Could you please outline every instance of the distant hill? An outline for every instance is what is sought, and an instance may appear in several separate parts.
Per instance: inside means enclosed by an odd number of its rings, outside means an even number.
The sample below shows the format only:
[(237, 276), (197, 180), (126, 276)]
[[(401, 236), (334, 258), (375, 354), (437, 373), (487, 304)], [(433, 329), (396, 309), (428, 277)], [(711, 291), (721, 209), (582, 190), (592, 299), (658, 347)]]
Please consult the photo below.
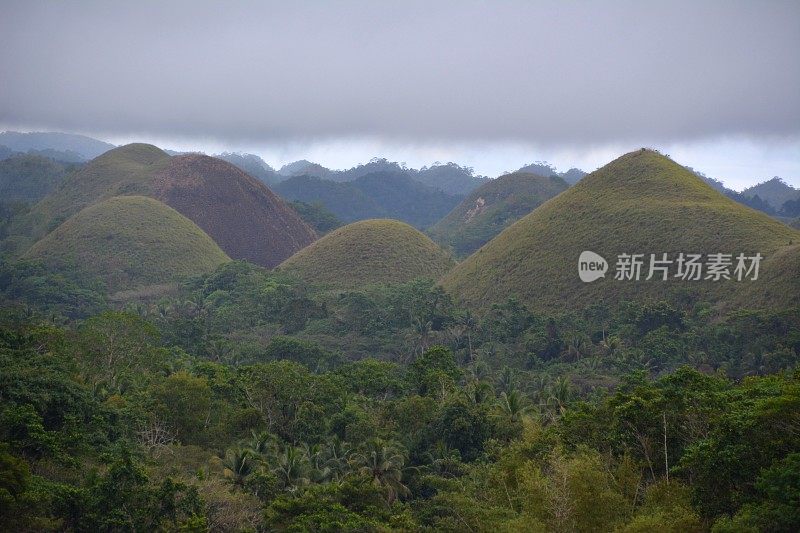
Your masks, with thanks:
[(323, 235), (345, 224), (320, 203), (316, 202), (311, 204), (295, 200), (289, 204), (300, 216), (304, 221), (316, 231), (318, 235)]
[(457, 257), (463, 257), (472, 253), (498, 234), (504, 229), (546, 201), (567, 189), (569, 185), (560, 177), (553, 175), (546, 177), (524, 172), (505, 175), (489, 181), (474, 191), (443, 219), (428, 230), (428, 234), (438, 243), (452, 248)]
[(0, 133), (0, 144), (5, 146), (14, 151), (26, 153), (31, 150), (38, 151), (51, 151), (77, 154), (83, 162), (90, 160), (115, 147), (111, 144), (81, 135), (50, 132), (39, 132), (23, 133), (10, 131)]
[[(795, 252), (790, 250), (800, 241), (800, 233), (756, 211), (746, 208), (720, 194), (688, 170), (656, 152), (643, 149), (623, 156), (589, 175), (574, 186), (518, 221), (460, 264), (443, 279), (444, 288), (466, 303), (481, 309), (515, 296), (533, 309), (552, 310), (565, 306), (575, 308), (598, 302), (614, 302), (693, 294), (727, 305), (743, 302), (741, 295), (747, 293), (753, 306), (778, 307), (800, 304), (800, 277), (792, 275)], [(621, 254), (667, 254), (674, 259), (681, 253), (761, 253), (765, 255), (759, 281), (697, 281), (667, 280), (614, 280), (616, 257)], [(609, 270), (604, 277), (588, 284), (579, 280), (577, 269), (579, 255), (586, 250), (598, 253), (609, 262)], [(769, 296), (753, 298), (756, 293)]]
[(403, 173), (380, 172), (365, 175), (352, 182), (356, 187), (379, 204), (386, 212), (389, 218), (401, 220), (421, 229), (428, 227), (443, 217), (461, 201), (462, 197), (448, 194), (423, 184)]
[(144, 144), (132, 144), (109, 151), (67, 177), (59, 188), (33, 207), (30, 213), (17, 224), (17, 231), (37, 239), (83, 208), (108, 198), (125, 195), (149, 196), (162, 201), (193, 221), (211, 236), (227, 254), (236, 259), (245, 259), (267, 267), (274, 266), (315, 239), (315, 233), (296, 213), (262, 183), (226, 161), (199, 154), (190, 154), (171, 157), (155, 146)]
[(453, 163), (443, 164), (439, 163), (419, 169), (407, 168), (404, 163), (393, 162), (383, 158), (374, 158), (367, 163), (358, 165), (346, 170), (330, 170), (316, 163), (302, 160), (283, 166), (277, 173), (285, 177), (302, 176), (311, 176), (337, 182), (347, 182), (354, 181), (366, 175), (379, 173), (404, 174), (418, 182), (452, 195), (464, 196), (484, 182), (489, 178), (474, 175), (473, 169)]
[(364, 175), (352, 181), (342, 183), (310, 176), (296, 176), (276, 185), (275, 191), (288, 200), (309, 203), (318, 202), (344, 222), (349, 222), (373, 218), (394, 218), (408, 223), (420, 228), (424, 228), (434, 223), (447, 214), (461, 199), (420, 183), (402, 172), (378, 172)]
[(248, 174), (258, 179), (268, 185), (272, 185), (284, 179), (278, 173), (259, 156), (253, 154), (225, 152), (212, 156), (228, 162), (236, 166)]
[(124, 196), (111, 198), (85, 208), (68, 219), (51, 233), (34, 245), (25, 255), (25, 259), (38, 259), (54, 270), (61, 270), (89, 281), (96, 279), (101, 280), (111, 292), (148, 285), (166, 283), (190, 276), (208, 273), (229, 259), (213, 240), (192, 222), (173, 209), (154, 199), (138, 196)]
[(341, 220), (347, 223), (365, 219), (385, 217), (387, 213), (383, 207), (353, 184), (348, 182), (342, 183), (311, 176), (295, 176), (275, 185), (272, 189), (282, 197), (291, 201), (299, 201), (309, 204), (319, 203)]
[(800, 199), (800, 190), (789, 185), (779, 177), (774, 178), (743, 190), (741, 194), (748, 198), (758, 197), (769, 205), (775, 212), (780, 213), (784, 205), (788, 201), (792, 201)]
[(530, 173), (546, 177), (553, 176), (557, 176), (561, 178), (570, 185), (574, 185), (588, 174), (581, 169), (575, 168), (571, 168), (565, 172), (558, 172), (555, 167), (545, 161), (536, 161), (536, 162), (526, 165), (518, 169), (515, 173)]
[(571, 168), (567, 171), (559, 174), (560, 177), (566, 182), (571, 185), (575, 184), (588, 174), (586, 172), (577, 168)]
[(444, 251), (426, 236), (407, 224), (394, 220), (365, 220), (342, 227), (323, 237), (313, 244), (297, 253), (282, 264), (279, 269), (295, 274), (307, 282), (337, 288), (356, 288), (372, 283), (398, 283), (421, 277), (433, 279), (438, 279), (453, 266), (454, 262)]
[(19, 201), (27, 203), (37, 202), (56, 188), (69, 172), (80, 166), (78, 165), (59, 162), (51, 159), (36, 155), (18, 154), (6, 159), (0, 160), (0, 202)]
[(755, 192), (749, 195), (728, 188), (719, 180), (706, 176), (704, 173), (697, 171), (690, 167), (684, 167), (699, 177), (713, 188), (733, 200), (743, 205), (760, 211), (780, 220), (780, 210), (776, 210), (771, 204), (762, 198)]
[(422, 167), (413, 177), (418, 181), (452, 195), (466, 195), (489, 180), (487, 177), (474, 175), (473, 169), (450, 162), (445, 164), (436, 164), (429, 167)]

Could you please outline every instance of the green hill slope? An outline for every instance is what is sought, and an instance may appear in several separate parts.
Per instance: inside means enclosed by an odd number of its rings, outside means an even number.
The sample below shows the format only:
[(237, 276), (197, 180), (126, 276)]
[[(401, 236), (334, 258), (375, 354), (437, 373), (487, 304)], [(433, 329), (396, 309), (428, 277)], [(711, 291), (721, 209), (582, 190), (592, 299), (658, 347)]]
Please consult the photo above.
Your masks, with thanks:
[(347, 225), (334, 231), (297, 253), (282, 264), (281, 269), (293, 273), (308, 282), (338, 288), (352, 288), (371, 283), (387, 283), (404, 282), (419, 277), (438, 279), (454, 265), (453, 261), (443, 250), (426, 236), (407, 224), (393, 220), (378, 219), (362, 221)]
[(474, 191), (460, 204), (443, 219), (428, 230), (428, 234), (438, 243), (452, 248), (457, 257), (463, 257), (472, 253), (498, 234), (504, 229), (546, 201), (567, 189), (569, 185), (562, 179), (556, 176), (544, 177), (529, 173), (518, 172), (499, 177), (486, 183)]
[(63, 270), (87, 279), (101, 279), (111, 292), (141, 286), (169, 282), (185, 277), (209, 272), (229, 259), (213, 240), (192, 222), (173, 209), (154, 199), (138, 196), (124, 196), (109, 199), (82, 210), (34, 245), (24, 256), (29, 259), (40, 259), (53, 270)]
[[(667, 158), (651, 150), (640, 150), (625, 155), (587, 176), (572, 188), (546, 203), (507, 229), (459, 265), (442, 280), (444, 287), (469, 304), (479, 308), (515, 296), (534, 309), (556, 309), (563, 306), (580, 307), (599, 301), (614, 301), (673, 296), (677, 293), (694, 293), (715, 301), (741, 302), (737, 294), (751, 293), (774, 294), (774, 299), (752, 303), (764, 306), (800, 305), (800, 281), (791, 275), (791, 262), (797, 258), (781, 249), (800, 242), (800, 233), (758, 212), (740, 205), (716, 191), (691, 172)], [(668, 254), (673, 259), (680, 253), (761, 253), (766, 256), (759, 281), (684, 281), (679, 279), (640, 281), (614, 280), (616, 258), (621, 253), (638, 254)], [(610, 263), (606, 277), (585, 284), (578, 278), (578, 258), (583, 250), (595, 251)], [(643, 268), (644, 278), (647, 273), (647, 263)]]
[(33, 207), (30, 213), (23, 222), (26, 227), (21, 229), (35, 241), (51, 231), (68, 218), (84, 208), (98, 201), (122, 195), (149, 195), (153, 172), (166, 166), (170, 160), (170, 156), (155, 146), (144, 144), (131, 144), (113, 149), (96, 158), (81, 169), (64, 179), (60, 187)]

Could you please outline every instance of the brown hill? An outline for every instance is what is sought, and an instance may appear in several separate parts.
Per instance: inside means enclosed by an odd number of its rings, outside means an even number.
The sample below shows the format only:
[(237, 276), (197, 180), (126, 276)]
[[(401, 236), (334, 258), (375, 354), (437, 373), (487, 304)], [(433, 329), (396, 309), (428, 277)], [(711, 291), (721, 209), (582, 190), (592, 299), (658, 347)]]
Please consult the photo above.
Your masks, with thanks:
[(151, 194), (193, 221), (214, 239), (229, 256), (236, 259), (243, 259), (268, 267), (276, 266), (295, 252), (316, 240), (316, 234), (299, 216), (296, 212), (262, 183), (226, 161), (199, 154), (172, 156), (167, 166), (154, 174), (151, 186)]

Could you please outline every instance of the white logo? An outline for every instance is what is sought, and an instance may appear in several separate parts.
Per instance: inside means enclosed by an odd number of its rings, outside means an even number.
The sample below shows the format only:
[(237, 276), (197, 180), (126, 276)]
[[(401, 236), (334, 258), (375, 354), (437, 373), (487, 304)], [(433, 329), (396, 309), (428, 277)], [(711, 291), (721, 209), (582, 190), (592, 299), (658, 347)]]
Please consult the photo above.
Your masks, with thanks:
[(584, 282), (592, 282), (604, 276), (608, 268), (608, 264), (603, 257), (591, 251), (584, 251), (579, 255), (578, 270), (580, 279)]

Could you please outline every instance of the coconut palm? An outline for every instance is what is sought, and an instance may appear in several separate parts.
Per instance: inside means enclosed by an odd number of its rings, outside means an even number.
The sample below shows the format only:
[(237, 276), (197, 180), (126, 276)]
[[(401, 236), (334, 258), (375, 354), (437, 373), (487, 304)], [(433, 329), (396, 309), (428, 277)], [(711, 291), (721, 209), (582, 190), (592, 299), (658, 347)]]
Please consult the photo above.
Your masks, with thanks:
[(324, 460), (323, 465), (330, 471), (329, 478), (335, 481), (341, 480), (350, 470), (350, 466), (348, 461), (351, 454), (351, 449), (347, 444), (341, 441), (338, 437), (335, 437), (323, 447), (322, 452)]
[(387, 502), (391, 504), (400, 496), (410, 495), (409, 489), (402, 482), (403, 469), (405, 462), (405, 457), (394, 444), (385, 442), (380, 439), (373, 439), (366, 444), (364, 451), (353, 456), (353, 462), (360, 473), (371, 478), (375, 485), (386, 490)]
[(282, 452), (276, 455), (273, 460), (273, 466), (272, 470), (285, 490), (293, 491), (302, 486), (307, 485), (310, 481), (310, 466), (308, 458), (302, 448), (289, 445), (286, 445)]
[(257, 459), (249, 449), (245, 448), (240, 448), (229, 450), (222, 462), (224, 469), (223, 473), (226, 478), (237, 487), (243, 487), (247, 477), (255, 471), (257, 464)]
[(532, 407), (528, 399), (517, 390), (508, 393), (502, 392), (499, 397), (496, 404), (499, 414), (513, 422), (517, 422), (532, 411)]
[(274, 453), (277, 447), (277, 440), (276, 436), (265, 431), (257, 432), (253, 430), (251, 433), (251, 438), (247, 443), (246, 447), (256, 455), (263, 457)]

